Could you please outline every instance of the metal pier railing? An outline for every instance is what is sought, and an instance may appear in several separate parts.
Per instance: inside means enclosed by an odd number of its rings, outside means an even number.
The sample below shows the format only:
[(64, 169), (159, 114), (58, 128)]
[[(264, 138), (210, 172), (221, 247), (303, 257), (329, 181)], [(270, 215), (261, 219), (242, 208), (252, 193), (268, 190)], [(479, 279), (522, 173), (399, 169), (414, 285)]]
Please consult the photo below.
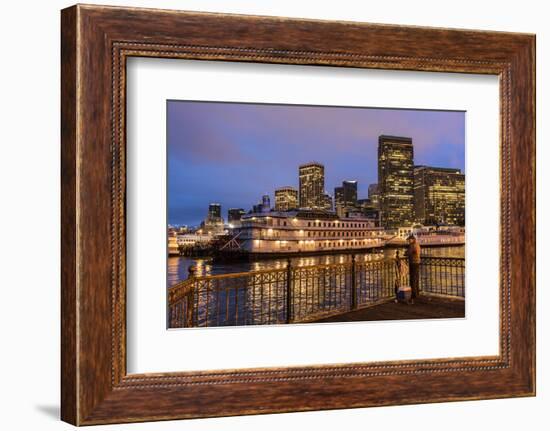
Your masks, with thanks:
[[(193, 277), (175, 284), (168, 290), (168, 324), (170, 328), (192, 327), (258, 325), (306, 322), (370, 306), (393, 299), (398, 274), (396, 260), (390, 259), (358, 263), (353, 255), (350, 262), (309, 266), (292, 266), (289, 261), (286, 268), (220, 275)], [(420, 266), (420, 289), (422, 294), (441, 295), (464, 298), (464, 259), (456, 258), (423, 257)], [(400, 283), (409, 283), (401, 278)]]

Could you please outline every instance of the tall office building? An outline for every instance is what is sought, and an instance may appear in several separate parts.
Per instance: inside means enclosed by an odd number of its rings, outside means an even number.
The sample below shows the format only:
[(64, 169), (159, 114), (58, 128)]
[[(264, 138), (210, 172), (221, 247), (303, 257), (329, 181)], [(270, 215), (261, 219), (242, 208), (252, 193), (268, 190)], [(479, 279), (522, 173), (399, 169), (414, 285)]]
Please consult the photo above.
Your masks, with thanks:
[(270, 199), (269, 195), (266, 194), (262, 196), (262, 212), (269, 212), (271, 209)]
[(378, 184), (376, 183), (374, 184), (370, 184), (368, 188), (368, 198), (370, 201), (371, 205), (378, 208), (379, 204), (379, 193)]
[(338, 216), (340, 217), (344, 217), (344, 207), (345, 209), (344, 200), (344, 188), (341, 186), (337, 187), (335, 187), (334, 192), (334, 209)]
[(374, 226), (379, 226), (379, 210), (377, 205), (373, 204), (370, 198), (366, 199), (357, 199), (357, 206), (360, 211), (362, 215), (371, 220)]
[(298, 191), (294, 187), (287, 186), (275, 189), (275, 211), (287, 211), (299, 208), (298, 207)]
[(335, 188), (335, 210), (339, 217), (345, 217), (346, 213), (354, 211), (357, 209), (357, 181), (346, 180), (342, 182), (342, 186)]
[(323, 195), (323, 209), (326, 211), (333, 211), (333, 198), (329, 194), (325, 193)]
[(221, 204), (217, 203), (210, 203), (208, 209), (208, 213), (206, 219), (201, 223), (201, 227), (204, 233), (218, 234), (223, 232), (224, 226), (224, 221), (221, 214), (222, 214)]
[(209, 203), (208, 215), (208, 219), (214, 221), (218, 220), (216, 219), (221, 219), (221, 204), (217, 203), (211, 203), (210, 205)]
[(325, 188), (324, 185), (324, 165), (314, 162), (299, 166), (299, 204), (300, 208), (319, 209), (323, 209), (324, 201), (323, 197)]
[(346, 206), (353, 207), (357, 207), (357, 181), (345, 180), (342, 184), (344, 196), (344, 201)]
[(245, 213), (244, 209), (240, 208), (230, 208), (228, 211), (228, 223), (236, 222), (241, 220), (241, 218)]
[(417, 221), (426, 225), (443, 224), (458, 225), (463, 226), (465, 223), (465, 175), (458, 169), (433, 167), (427, 166), (414, 166), (414, 181), (415, 215)]
[(413, 176), (413, 147), (412, 138), (380, 135), (378, 145), (378, 184), (382, 227), (393, 228), (412, 224), (414, 220), (414, 199)]

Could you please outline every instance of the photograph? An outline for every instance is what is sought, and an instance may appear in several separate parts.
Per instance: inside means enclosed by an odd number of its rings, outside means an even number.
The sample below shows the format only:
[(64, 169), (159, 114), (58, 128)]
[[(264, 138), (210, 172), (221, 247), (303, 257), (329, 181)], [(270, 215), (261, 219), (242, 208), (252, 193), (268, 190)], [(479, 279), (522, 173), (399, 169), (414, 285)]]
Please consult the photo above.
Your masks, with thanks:
[(167, 328), (181, 328), (453, 318), (465, 318), (466, 231), (465, 184), (465, 111), (388, 108), (167, 100)]

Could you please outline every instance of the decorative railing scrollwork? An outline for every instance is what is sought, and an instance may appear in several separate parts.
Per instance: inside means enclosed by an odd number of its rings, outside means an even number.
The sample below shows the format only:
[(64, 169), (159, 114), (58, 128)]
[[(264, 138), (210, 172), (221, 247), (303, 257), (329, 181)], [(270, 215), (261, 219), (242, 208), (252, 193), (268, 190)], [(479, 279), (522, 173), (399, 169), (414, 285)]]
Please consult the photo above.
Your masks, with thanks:
[[(169, 328), (189, 327), (259, 325), (308, 322), (394, 299), (396, 284), (408, 283), (408, 274), (403, 280), (396, 268), (396, 259), (358, 262), (353, 255), (351, 261), (341, 263), (300, 267), (287, 264), (286, 268), (209, 276), (192, 277), (179, 283), (168, 289)], [(464, 259), (454, 258), (423, 257), (420, 266), (420, 289), (422, 294), (429, 294), (464, 297)], [(405, 265), (407, 260), (400, 259)]]

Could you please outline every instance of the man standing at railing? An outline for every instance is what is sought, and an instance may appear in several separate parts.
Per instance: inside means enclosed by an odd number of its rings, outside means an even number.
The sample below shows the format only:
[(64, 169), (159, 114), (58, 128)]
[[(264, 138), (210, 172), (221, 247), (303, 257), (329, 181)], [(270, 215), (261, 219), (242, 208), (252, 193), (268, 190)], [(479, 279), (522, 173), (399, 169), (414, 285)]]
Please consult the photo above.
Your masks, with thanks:
[(406, 254), (407, 254), (409, 266), (409, 277), (412, 293), (412, 301), (419, 296), (419, 283), (420, 261), (421, 248), (415, 236), (412, 234), (407, 238), (408, 242), (408, 246)]

